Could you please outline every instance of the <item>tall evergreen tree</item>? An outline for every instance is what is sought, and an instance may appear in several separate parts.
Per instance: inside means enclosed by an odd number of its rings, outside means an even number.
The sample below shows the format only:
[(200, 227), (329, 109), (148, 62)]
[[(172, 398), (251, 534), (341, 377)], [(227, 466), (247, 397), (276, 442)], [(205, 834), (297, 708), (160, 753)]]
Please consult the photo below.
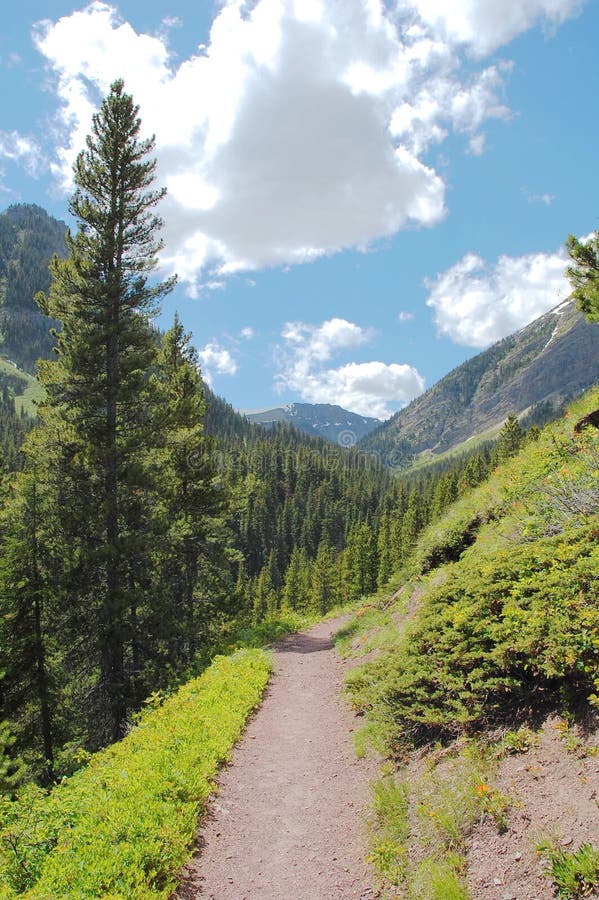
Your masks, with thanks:
[(366, 522), (359, 526), (355, 526), (349, 533), (346, 548), (344, 552), (344, 581), (351, 600), (355, 600), (374, 591), (377, 583), (378, 567), (377, 548), (375, 538), (372, 529)]
[(310, 596), (309, 600), (312, 611), (320, 615), (325, 615), (338, 601), (338, 584), (336, 556), (334, 550), (323, 540), (319, 545), (316, 558), (312, 566)]
[(43, 506), (44, 502), (38, 472), (19, 473), (14, 495), (4, 506), (2, 513), (3, 552), (0, 561), (0, 669), (5, 680), (2, 692), (2, 709), (17, 725), (18, 749), (33, 750), (37, 759), (42, 759), (40, 775), (46, 783), (52, 779), (54, 760), (54, 736), (53, 723), (55, 704), (50, 685), (50, 675), (47, 662), (48, 650), (48, 617), (57, 613), (48, 584), (48, 561), (44, 557), (48, 543), (42, 534)]
[[(88, 584), (93, 582), (102, 689), (110, 711), (111, 738), (121, 737), (126, 724), (127, 703), (126, 644), (130, 636), (130, 608), (136, 585), (130, 562), (138, 548), (139, 495), (148, 487), (139, 453), (148, 429), (147, 407), (151, 402), (147, 372), (156, 355), (156, 340), (149, 323), (160, 298), (172, 288), (173, 280), (149, 286), (147, 277), (154, 267), (161, 244), (156, 235), (161, 223), (153, 211), (165, 192), (152, 189), (155, 171), (152, 140), (141, 140), (138, 109), (120, 81), (115, 82), (93, 121), (86, 149), (78, 156), (74, 172), (76, 188), (69, 207), (80, 225), (76, 235), (67, 235), (68, 257), (64, 261), (55, 257), (50, 268), (53, 279), (48, 296), (41, 299), (42, 311), (63, 324), (57, 339), (58, 360), (42, 364), (39, 376), (48, 397), (41, 411), (46, 423), (55, 425), (51, 449), (57, 456), (56, 467), (71, 488), (70, 508), (66, 510), (67, 538), (78, 541)], [(84, 488), (90, 491), (84, 502), (78, 494)]]
[(158, 567), (163, 572), (162, 593), (171, 600), (160, 612), (160, 625), (171, 648), (171, 664), (176, 667), (181, 656), (190, 664), (198, 647), (199, 633), (203, 625), (198, 582), (201, 574), (204, 582), (203, 599), (216, 600), (211, 594), (220, 572), (224, 577), (231, 572), (227, 552), (231, 542), (223, 518), (226, 511), (226, 497), (214, 466), (213, 440), (204, 433), (205, 398), (195, 352), (190, 343), (191, 336), (185, 333), (177, 314), (173, 326), (164, 336), (157, 361), (157, 372), (154, 379), (157, 398), (153, 430), (161, 445), (153, 455), (150, 451), (150, 462), (156, 471), (156, 479), (163, 506), (165, 531), (158, 545), (159, 554)]
[(301, 549), (294, 547), (285, 575), (282, 602), (283, 606), (292, 610), (306, 611), (309, 600), (309, 570), (305, 552)]

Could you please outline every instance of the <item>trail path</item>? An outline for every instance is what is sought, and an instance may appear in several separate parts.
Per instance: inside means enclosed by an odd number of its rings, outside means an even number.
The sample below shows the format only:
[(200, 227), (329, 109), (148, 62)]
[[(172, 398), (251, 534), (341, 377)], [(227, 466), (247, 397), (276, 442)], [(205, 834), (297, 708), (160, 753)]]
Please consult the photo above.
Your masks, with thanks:
[(369, 783), (378, 774), (375, 760), (357, 760), (350, 737), (357, 721), (340, 696), (344, 667), (334, 650), (331, 637), (342, 623), (342, 619), (317, 624), (311, 631), (287, 638), (275, 651), (275, 670), (263, 705), (249, 724), (244, 738), (234, 752), (230, 766), (221, 772), (218, 795), (212, 803), (199, 837), (199, 855), (187, 868), (185, 880), (177, 895), (180, 900), (346, 900), (375, 897), (374, 879), (364, 860), (367, 853), (365, 813), (370, 797)]

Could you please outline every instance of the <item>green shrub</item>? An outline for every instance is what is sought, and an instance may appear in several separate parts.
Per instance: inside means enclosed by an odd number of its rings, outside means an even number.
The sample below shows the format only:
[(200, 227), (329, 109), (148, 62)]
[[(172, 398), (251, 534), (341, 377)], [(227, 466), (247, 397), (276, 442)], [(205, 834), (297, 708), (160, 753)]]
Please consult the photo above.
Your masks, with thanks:
[(599, 549), (596, 524), (529, 544), (511, 546), (496, 555), (465, 558), (449, 569), (444, 583), (431, 590), (423, 601), (420, 614), (393, 651), (351, 673), (347, 686), (356, 706), (383, 720), (391, 741), (410, 744), (453, 737), (460, 732), (495, 724), (518, 709), (537, 708), (545, 700), (555, 702), (560, 692), (583, 698), (590, 696), (599, 675), (599, 610), (595, 601), (599, 593)]
[(513, 755), (526, 753), (538, 744), (539, 740), (539, 735), (525, 725), (516, 730), (508, 730), (503, 737), (499, 745), (498, 751), (500, 755), (507, 754)]
[(27, 898), (92, 897), (130, 898), (169, 897), (175, 887), (178, 872), (188, 855), (199, 815), (211, 789), (219, 765), (228, 758), (250, 712), (257, 706), (267, 683), (271, 665), (269, 656), (260, 650), (249, 650), (217, 658), (200, 677), (188, 683), (157, 709), (151, 709), (124, 740), (93, 756), (89, 764), (56, 787), (49, 795), (31, 786), (14, 801), (4, 800), (0, 809), (0, 898), (24, 894)]

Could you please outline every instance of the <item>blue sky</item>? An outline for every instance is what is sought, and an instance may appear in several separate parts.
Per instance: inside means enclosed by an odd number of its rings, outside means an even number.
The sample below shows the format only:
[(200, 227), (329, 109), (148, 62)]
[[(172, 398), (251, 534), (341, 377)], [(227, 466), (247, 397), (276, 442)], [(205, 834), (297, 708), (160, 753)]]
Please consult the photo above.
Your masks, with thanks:
[(113, 79), (122, 76), (140, 106), (145, 129), (156, 134), (159, 179), (170, 191), (161, 211), (165, 222), (162, 271), (180, 273), (179, 287), (165, 302), (159, 324), (167, 328), (177, 308), (198, 347), (203, 370), (216, 390), (238, 408), (264, 407), (290, 401), (330, 402), (383, 418), (490, 343), (519, 328), (567, 296), (563, 243), (569, 232), (583, 237), (598, 228), (596, 176), (599, 4), (574, 0), (389, 0), (224, 0), (74, 4), (65, 0), (30, 0), (4, 9), (0, 48), (0, 209), (14, 202), (36, 202), (66, 220), (71, 164), (89, 127), (90, 116)]

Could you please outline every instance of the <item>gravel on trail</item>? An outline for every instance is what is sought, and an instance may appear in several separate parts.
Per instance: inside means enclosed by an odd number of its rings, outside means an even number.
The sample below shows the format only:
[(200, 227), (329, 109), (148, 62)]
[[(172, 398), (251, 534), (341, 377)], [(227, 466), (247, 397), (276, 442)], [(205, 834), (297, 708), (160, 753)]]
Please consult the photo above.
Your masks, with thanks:
[(335, 652), (332, 637), (345, 620), (339, 619), (320, 623), (308, 632), (292, 635), (275, 647), (275, 670), (263, 702), (234, 751), (230, 764), (219, 773), (217, 793), (199, 830), (197, 855), (185, 869), (183, 882), (176, 895), (179, 900), (346, 900), (376, 898), (375, 877), (365, 861), (368, 852), (366, 818), (371, 797), (370, 784), (378, 775), (378, 761), (372, 758), (357, 759), (351, 737), (359, 722), (341, 697), (345, 665)]

